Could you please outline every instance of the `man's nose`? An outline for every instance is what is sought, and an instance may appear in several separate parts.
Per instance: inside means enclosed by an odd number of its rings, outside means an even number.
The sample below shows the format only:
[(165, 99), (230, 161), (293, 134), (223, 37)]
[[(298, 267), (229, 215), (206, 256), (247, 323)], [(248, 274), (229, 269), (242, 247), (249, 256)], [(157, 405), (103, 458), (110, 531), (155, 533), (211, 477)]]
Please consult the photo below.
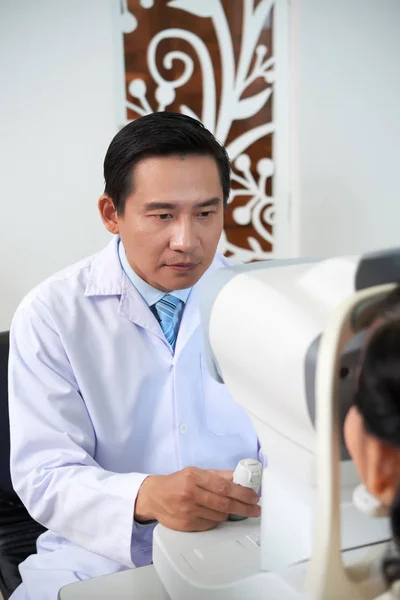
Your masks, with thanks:
[(183, 219), (176, 222), (170, 241), (170, 246), (171, 250), (187, 253), (193, 252), (198, 247), (199, 241), (195, 229), (195, 225), (191, 219)]

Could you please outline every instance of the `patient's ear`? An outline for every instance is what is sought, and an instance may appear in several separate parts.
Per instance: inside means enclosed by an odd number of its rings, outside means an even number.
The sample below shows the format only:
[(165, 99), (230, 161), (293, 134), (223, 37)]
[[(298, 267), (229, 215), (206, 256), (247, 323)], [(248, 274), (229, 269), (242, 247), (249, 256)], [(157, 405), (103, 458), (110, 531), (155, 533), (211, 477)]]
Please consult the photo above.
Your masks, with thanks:
[(365, 468), (365, 483), (369, 492), (385, 506), (391, 506), (400, 482), (400, 454), (399, 450), (370, 435), (367, 434), (365, 449), (366, 453)]

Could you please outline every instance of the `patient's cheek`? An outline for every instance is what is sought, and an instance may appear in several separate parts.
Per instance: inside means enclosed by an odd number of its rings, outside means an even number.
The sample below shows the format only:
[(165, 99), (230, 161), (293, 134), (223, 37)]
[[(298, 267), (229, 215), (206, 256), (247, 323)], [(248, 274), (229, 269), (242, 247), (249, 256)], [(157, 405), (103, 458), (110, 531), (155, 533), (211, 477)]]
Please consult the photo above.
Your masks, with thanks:
[(365, 468), (363, 438), (364, 434), (362, 418), (358, 411), (354, 406), (349, 411), (346, 418), (344, 426), (344, 436), (346, 445), (350, 455), (355, 464), (359, 475), (362, 481), (365, 482)]
[(348, 451), (353, 459), (353, 454), (352, 450), (353, 446), (353, 435), (352, 424), (354, 417), (353, 418), (354, 407), (351, 407), (348, 412), (344, 424), (344, 438), (346, 445)]

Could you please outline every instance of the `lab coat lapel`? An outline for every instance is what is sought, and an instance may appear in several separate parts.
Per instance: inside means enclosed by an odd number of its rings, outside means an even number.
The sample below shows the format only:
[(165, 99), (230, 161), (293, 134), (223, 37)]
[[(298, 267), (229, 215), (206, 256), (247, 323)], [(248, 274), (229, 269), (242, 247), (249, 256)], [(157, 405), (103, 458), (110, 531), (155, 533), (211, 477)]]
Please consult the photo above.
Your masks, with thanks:
[(119, 314), (128, 319), (133, 323), (147, 330), (161, 338), (167, 345), (168, 343), (155, 316), (143, 298), (133, 285), (125, 274), (123, 274), (124, 278), (123, 287), (123, 292), (121, 296), (119, 307)]
[(120, 296), (118, 311), (119, 316), (129, 319), (133, 323), (153, 333), (162, 339), (167, 343), (157, 320), (147, 304), (125, 274), (121, 266), (118, 254), (118, 246), (119, 238), (117, 235), (105, 249), (95, 256), (92, 263), (85, 293), (86, 297), (113, 296)]
[(205, 285), (210, 274), (219, 268), (227, 265), (222, 261), (220, 256), (218, 254), (209, 268), (195, 286), (193, 287), (183, 312), (182, 318), (177, 339), (174, 360), (175, 362), (192, 336), (200, 326), (201, 320), (199, 306), (199, 299), (202, 287)]
[(191, 337), (200, 325), (200, 320), (199, 301), (198, 296), (199, 292), (197, 283), (193, 288), (190, 294), (183, 312), (176, 343), (174, 357), (174, 362), (175, 362)]

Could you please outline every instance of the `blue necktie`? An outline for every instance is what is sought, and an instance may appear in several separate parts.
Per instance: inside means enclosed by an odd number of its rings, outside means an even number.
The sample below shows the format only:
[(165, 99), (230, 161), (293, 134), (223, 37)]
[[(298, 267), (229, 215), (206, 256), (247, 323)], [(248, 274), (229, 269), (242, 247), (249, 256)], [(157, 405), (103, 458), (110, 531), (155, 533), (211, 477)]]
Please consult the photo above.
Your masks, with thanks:
[(175, 348), (176, 339), (179, 327), (180, 315), (183, 307), (183, 303), (181, 300), (170, 294), (166, 294), (163, 298), (156, 303), (155, 307), (160, 321), (160, 325), (166, 339), (173, 349)]

